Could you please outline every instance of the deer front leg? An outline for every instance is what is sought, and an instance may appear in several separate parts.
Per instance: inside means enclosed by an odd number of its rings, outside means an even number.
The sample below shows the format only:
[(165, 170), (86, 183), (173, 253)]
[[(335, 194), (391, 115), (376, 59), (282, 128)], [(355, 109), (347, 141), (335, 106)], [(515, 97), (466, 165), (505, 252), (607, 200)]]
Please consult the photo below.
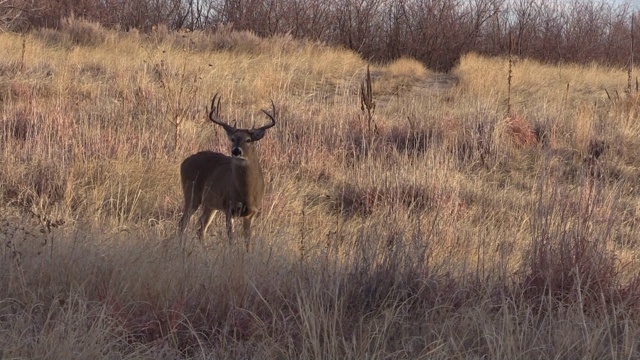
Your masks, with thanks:
[(232, 245), (232, 210), (229, 206), (225, 213), (226, 227), (229, 244)]
[(243, 218), (243, 234), (245, 241), (246, 251), (248, 252), (252, 252), (253, 250), (253, 246), (251, 240), (251, 228), (252, 216), (248, 216)]

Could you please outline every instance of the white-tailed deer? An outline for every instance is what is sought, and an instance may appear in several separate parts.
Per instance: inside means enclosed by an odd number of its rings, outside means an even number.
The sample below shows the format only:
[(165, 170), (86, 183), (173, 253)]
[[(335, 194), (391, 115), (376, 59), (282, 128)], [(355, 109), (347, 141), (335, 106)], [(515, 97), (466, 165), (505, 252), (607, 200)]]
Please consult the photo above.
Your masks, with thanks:
[(212, 100), (209, 118), (212, 122), (223, 127), (231, 144), (231, 156), (211, 151), (202, 151), (188, 157), (181, 164), (181, 178), (184, 197), (184, 211), (179, 224), (181, 238), (182, 237), (192, 215), (202, 204), (203, 208), (198, 231), (198, 237), (202, 240), (217, 209), (225, 214), (227, 235), (232, 239), (232, 217), (243, 217), (243, 229), (247, 251), (251, 251), (251, 226), (252, 218), (256, 216), (260, 209), (264, 193), (264, 178), (257, 154), (253, 143), (263, 138), (267, 130), (275, 125), (276, 110), (272, 100), (272, 113), (262, 110), (271, 119), (271, 123), (259, 128), (245, 129), (239, 129), (222, 121), (220, 117), (220, 99), (216, 93)]

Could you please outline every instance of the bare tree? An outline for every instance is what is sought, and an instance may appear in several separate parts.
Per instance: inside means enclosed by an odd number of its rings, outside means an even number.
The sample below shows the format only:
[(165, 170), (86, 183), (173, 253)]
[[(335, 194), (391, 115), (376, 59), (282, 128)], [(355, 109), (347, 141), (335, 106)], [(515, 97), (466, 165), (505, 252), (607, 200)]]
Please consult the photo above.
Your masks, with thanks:
[(32, 4), (28, 1), (24, 0), (0, 0), (0, 31), (10, 31), (15, 29), (24, 23), (23, 13), (32, 9), (33, 8)]

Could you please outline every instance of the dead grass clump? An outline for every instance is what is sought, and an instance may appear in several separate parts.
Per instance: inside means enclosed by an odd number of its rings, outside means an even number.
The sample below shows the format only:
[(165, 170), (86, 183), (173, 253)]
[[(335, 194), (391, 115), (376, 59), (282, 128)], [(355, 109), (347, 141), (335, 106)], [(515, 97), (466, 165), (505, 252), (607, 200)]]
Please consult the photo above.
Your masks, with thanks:
[(289, 33), (277, 34), (272, 36), (266, 41), (260, 42), (264, 53), (272, 53), (289, 54), (303, 51), (320, 52), (325, 46), (319, 43), (308, 41), (304, 39), (297, 39)]
[[(604, 304), (618, 303), (622, 300), (620, 290), (620, 275), (617, 269), (617, 260), (614, 254), (608, 251), (602, 252), (593, 245), (600, 240), (595, 238), (573, 237), (567, 236), (559, 239), (549, 238), (540, 238), (533, 240), (536, 244), (532, 257), (525, 262), (528, 268), (519, 285), (527, 299), (535, 303), (547, 297), (554, 299), (564, 305), (575, 303), (580, 303), (586, 311), (593, 311), (598, 312)], [(635, 293), (636, 298), (640, 295)]]
[(27, 79), (20, 77), (17, 77), (0, 83), (0, 103), (15, 102), (21, 102), (28, 105), (35, 97), (41, 100), (49, 98), (57, 91), (53, 87), (53, 85), (48, 78)]
[(453, 144), (462, 134), (463, 129), (460, 123), (455, 117), (449, 116), (444, 116), (428, 123), (423, 122), (419, 123), (413, 117), (408, 117), (406, 126), (394, 125), (389, 130), (384, 133), (385, 142), (402, 153), (407, 153), (415, 155), (424, 153), (428, 149), (437, 149), (441, 147)]
[(340, 214), (346, 218), (350, 218), (354, 216), (365, 217), (370, 216), (375, 212), (383, 211), (386, 208), (390, 207), (401, 206), (412, 212), (421, 212), (429, 208), (433, 207), (437, 199), (430, 193), (429, 189), (421, 185), (402, 182), (396, 184), (384, 186), (361, 186), (348, 183), (344, 183), (334, 186), (333, 194), (328, 197), (332, 199), (330, 209), (331, 212)]
[[(0, 316), (11, 331), (3, 331), (3, 337), (9, 346), (3, 346), (3, 356), (18, 358), (26, 358), (38, 355), (54, 358), (94, 358), (111, 357), (122, 358), (124, 353), (129, 353), (131, 357), (138, 356), (151, 355), (144, 345), (139, 344), (135, 346), (131, 345), (126, 333), (113, 318), (109, 317), (103, 306), (86, 300), (82, 291), (76, 290), (66, 298), (59, 294), (52, 299), (43, 303), (21, 303), (17, 301), (3, 300), (0, 304)], [(16, 334), (32, 333), (33, 336), (12, 337)]]
[(418, 61), (414, 59), (404, 57), (396, 60), (386, 66), (386, 70), (394, 77), (404, 77), (417, 79), (421, 79), (427, 76), (429, 72), (424, 65)]
[(54, 162), (42, 163), (36, 164), (29, 169), (28, 180), (28, 184), (27, 188), (34, 190), (36, 198), (36, 202), (38, 198), (47, 200), (45, 201), (51, 204), (63, 201), (71, 184), (69, 182), (69, 174), (66, 173), (64, 169)]
[(61, 30), (67, 33), (72, 44), (84, 46), (97, 46), (103, 44), (107, 38), (107, 30), (102, 27), (99, 23), (91, 22), (83, 19), (79, 19), (72, 17), (70, 17), (62, 20), (61, 26)]
[(161, 24), (153, 28), (148, 38), (154, 43), (159, 45), (162, 44), (176, 50), (199, 52), (206, 52), (225, 51), (252, 54), (261, 54), (273, 44), (271, 40), (266, 40), (261, 38), (251, 31), (233, 31), (232, 26), (220, 25), (213, 31), (190, 31), (172, 32), (166, 26)]
[(250, 31), (235, 31), (229, 26), (220, 25), (211, 35), (208, 39), (212, 50), (219, 50), (252, 54), (258, 53), (261, 48), (260, 44), (264, 41), (254, 33)]
[(384, 67), (372, 71), (373, 81), (373, 89), (375, 93), (379, 95), (388, 94), (398, 94), (412, 89), (413, 85), (424, 79), (430, 74), (423, 64), (413, 59), (405, 58), (401, 58)]
[(108, 30), (104, 29), (100, 24), (83, 19), (72, 17), (61, 20), (61, 30), (52, 30), (47, 28), (39, 29), (36, 33), (37, 37), (42, 39), (51, 46), (64, 46), (69, 48), (75, 46), (88, 46), (95, 47), (104, 44), (108, 37)]
[(477, 94), (490, 92), (494, 94), (500, 94), (506, 90), (506, 83), (498, 82), (493, 79), (506, 78), (508, 61), (501, 59), (494, 59), (489, 62), (487, 58), (474, 53), (470, 53), (463, 56), (460, 60), (459, 64), (453, 71), (456, 76), (460, 81), (461, 89), (466, 92)]
[(14, 79), (15, 80), (10, 80), (6, 83), (0, 86), (0, 101), (7, 101), (10, 99), (18, 99), (22, 100), (27, 101), (32, 98), (34, 93), (32, 84), (26, 81), (22, 80)]
[(454, 154), (460, 166), (464, 166), (476, 163), (485, 164), (490, 161), (495, 160), (495, 148), (494, 140), (495, 124), (488, 120), (489, 119), (474, 119), (465, 123), (463, 127), (453, 134), (452, 139), (446, 143), (450, 152)]
[(339, 140), (344, 146), (347, 153), (352, 161), (360, 161), (370, 155), (377, 148), (379, 149), (383, 144), (380, 138), (376, 134), (376, 130), (369, 130), (367, 123), (366, 116), (362, 116), (354, 114), (354, 115), (348, 117), (345, 123), (345, 130), (340, 133), (341, 136)]
[(404, 153), (419, 154), (427, 150), (428, 146), (434, 143), (436, 137), (434, 129), (426, 128), (415, 129), (411, 127), (392, 126), (386, 135), (385, 141), (399, 151)]
[(31, 77), (35, 77), (42, 80), (49, 79), (55, 74), (57, 70), (54, 64), (46, 60), (41, 60), (35, 64), (28, 66), (25, 70), (25, 74)]
[(613, 99), (607, 91), (607, 96), (609, 97), (611, 108), (613, 111), (613, 118), (619, 121), (630, 122), (637, 122), (640, 118), (640, 94), (634, 94), (622, 97), (617, 96)]
[(353, 184), (346, 183), (335, 186), (333, 195), (331, 196), (332, 202), (331, 211), (340, 214), (347, 219), (355, 216), (363, 217), (370, 216), (373, 212), (373, 208), (379, 196), (376, 191), (376, 189), (370, 189), (364, 190)]
[[(562, 304), (578, 303), (587, 312), (601, 312), (603, 305), (617, 303), (627, 300), (621, 298), (623, 282), (617, 257), (610, 246), (611, 229), (608, 224), (613, 221), (611, 212), (615, 205), (605, 202), (596, 184), (588, 181), (577, 195), (579, 199), (567, 194), (562, 194), (555, 189), (548, 202), (537, 202), (536, 216), (532, 219), (533, 235), (529, 249), (523, 259), (521, 278), (518, 286), (528, 300), (539, 304), (542, 299), (550, 297)], [(637, 298), (640, 294), (632, 294)]]
[(390, 200), (394, 200), (398, 201), (408, 209), (420, 212), (433, 206), (434, 198), (428, 189), (423, 186), (415, 184), (408, 184), (402, 183), (390, 189), (386, 190), (386, 197)]
[(42, 28), (37, 30), (34, 34), (35, 38), (43, 41), (47, 45), (51, 47), (64, 46), (68, 47), (67, 40), (67, 35), (59, 31), (47, 28)]
[[(417, 315), (424, 311), (427, 317), (435, 309), (439, 312), (454, 314), (472, 301), (477, 301), (476, 295), (480, 293), (471, 288), (475, 285), (471, 282), (464, 285), (445, 272), (436, 269), (431, 263), (433, 254), (431, 234), (432, 229), (426, 228), (410, 232), (403, 228), (406, 224), (399, 220), (404, 216), (394, 212), (383, 212), (372, 219), (368, 226), (359, 230), (355, 236), (343, 244), (343, 256), (348, 260), (344, 269), (345, 281), (340, 287), (348, 313), (366, 313), (393, 309), (400, 303), (406, 304), (410, 313)], [(410, 318), (404, 319), (412, 323)]]
[(5, 182), (5, 184), (0, 192), (0, 196), (8, 200), (15, 206), (22, 209), (29, 209), (34, 206), (38, 208), (49, 207), (54, 205), (58, 206), (65, 203), (72, 190), (72, 176), (66, 173), (64, 168), (55, 163), (37, 162), (20, 169), (13, 169), (10, 171), (18, 174), (22, 177), (20, 182)]
[(39, 131), (38, 128), (41, 128), (40, 124), (36, 122), (32, 119), (33, 114), (29, 113), (23, 108), (15, 111), (13, 115), (13, 119), (3, 119), (2, 125), (5, 145), (9, 141), (9, 137), (19, 141), (25, 141), (34, 137), (34, 132)]
[(22, 62), (18, 61), (13, 60), (15, 61), (1, 62), (0, 63), (0, 77), (5, 77), (10, 79), (14, 77), (19, 73), (21, 68), (22, 68)]
[(93, 80), (104, 77), (108, 75), (108, 69), (103, 65), (96, 62), (84, 64), (80, 67), (78, 72), (79, 76), (86, 77)]
[(507, 133), (515, 145), (520, 148), (527, 147), (533, 147), (537, 146), (539, 138), (535, 128), (522, 116), (518, 114), (511, 114), (504, 119)]
[(595, 128), (595, 121), (594, 117), (595, 115), (591, 106), (587, 105), (581, 105), (578, 109), (574, 122), (574, 148), (578, 150), (584, 157), (587, 154), (590, 141), (594, 137), (596, 129)]

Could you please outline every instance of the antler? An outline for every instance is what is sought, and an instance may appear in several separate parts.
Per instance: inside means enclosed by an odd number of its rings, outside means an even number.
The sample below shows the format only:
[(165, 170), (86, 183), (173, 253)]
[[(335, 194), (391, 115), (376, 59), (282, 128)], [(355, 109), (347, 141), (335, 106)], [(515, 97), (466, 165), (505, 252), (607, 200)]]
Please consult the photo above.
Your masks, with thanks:
[(254, 130), (265, 130), (274, 126), (276, 122), (276, 109), (273, 100), (271, 100), (272, 106), (272, 114), (263, 109), (261, 111), (271, 119), (271, 123)]
[[(220, 107), (221, 95), (219, 98), (217, 92), (213, 97), (211, 105), (211, 109), (209, 113), (209, 119), (213, 122), (223, 127), (227, 131), (232, 132), (236, 130), (233, 126), (229, 125), (222, 121), (219, 114), (220, 112)], [(216, 104), (216, 99), (218, 100)]]

